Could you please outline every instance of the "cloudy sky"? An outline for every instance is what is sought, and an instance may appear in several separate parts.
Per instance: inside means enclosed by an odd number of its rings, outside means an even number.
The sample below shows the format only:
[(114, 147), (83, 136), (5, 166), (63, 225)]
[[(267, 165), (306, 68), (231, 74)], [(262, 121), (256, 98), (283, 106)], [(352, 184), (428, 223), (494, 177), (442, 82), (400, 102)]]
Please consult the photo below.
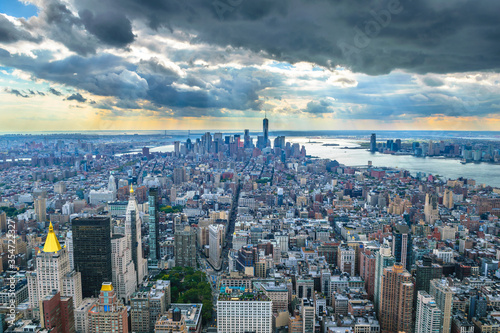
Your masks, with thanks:
[(265, 112), (273, 129), (313, 130), (318, 129), (423, 129), (446, 130), (498, 130), (500, 126), (500, 0), (128, 0), (0, 0), (0, 131), (139, 129), (260, 129)]

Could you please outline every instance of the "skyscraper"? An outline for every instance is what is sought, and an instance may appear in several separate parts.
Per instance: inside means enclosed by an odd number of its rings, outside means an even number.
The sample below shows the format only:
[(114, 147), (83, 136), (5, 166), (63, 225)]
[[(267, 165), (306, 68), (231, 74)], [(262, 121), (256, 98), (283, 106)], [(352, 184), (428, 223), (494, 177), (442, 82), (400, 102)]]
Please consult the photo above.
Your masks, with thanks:
[(141, 283), (144, 277), (147, 273), (147, 260), (144, 259), (142, 249), (141, 219), (134, 192), (132, 185), (130, 188), (130, 195), (126, 213), (125, 232), (129, 245), (132, 251), (132, 260), (133, 260), (137, 276), (137, 283)]
[(441, 325), (441, 311), (437, 305), (433, 297), (429, 295), (426, 291), (418, 291), (417, 298), (416, 318), (415, 333), (440, 333)]
[(449, 333), (451, 328), (451, 315), (453, 299), (453, 291), (449, 285), (447, 280), (443, 279), (435, 279), (430, 281), (430, 289), (429, 293), (434, 299), (437, 305), (440, 309), (442, 318), (442, 333)]
[(131, 296), (135, 291), (137, 284), (137, 277), (133, 261), (132, 260), (132, 253), (126, 238), (125, 235), (116, 234), (113, 235), (111, 240), (112, 256), (112, 282), (114, 286), (118, 297), (125, 302), (128, 302)]
[(221, 259), (222, 248), (224, 239), (224, 226), (220, 224), (214, 224), (209, 226), (209, 259), (213, 266), (217, 268), (219, 267), (221, 263), (220, 259)]
[(183, 230), (179, 230), (175, 232), (174, 239), (175, 262), (175, 266), (188, 267), (196, 268), (196, 235), (194, 231), (188, 226)]
[(111, 282), (103, 282), (99, 297), (99, 302), (93, 306), (89, 311), (90, 332), (93, 333), (107, 332), (122, 333), (128, 333), (128, 328), (127, 309), (119, 300)]
[(412, 250), (413, 250), (411, 234), (408, 226), (404, 224), (399, 224), (393, 227), (393, 242), (392, 253), (395, 257), (395, 261), (401, 263), (406, 270), (410, 271), (412, 264)]
[(377, 150), (376, 143), (376, 134), (374, 133), (371, 134), (370, 143), (370, 150), (372, 153), (376, 151)]
[(244, 132), (244, 148), (251, 148), (251, 140), (249, 132), (249, 129), (245, 129)]
[(268, 143), (269, 135), (268, 131), (269, 129), (269, 122), (266, 115), (266, 117), (263, 120), (263, 133), (264, 147), (267, 147)]
[(74, 252), (73, 256), (75, 269), (81, 273), (82, 277), (82, 292), (84, 297), (95, 297), (98, 293), (101, 287), (102, 281), (112, 281), (111, 233), (111, 223), (109, 217), (97, 216), (85, 218), (75, 218), (72, 223), (73, 242)]
[(397, 332), (401, 331), (408, 332), (412, 332), (413, 293), (414, 287), (411, 274), (407, 272), (401, 264), (395, 264), (391, 267), (385, 268), (382, 278), (382, 287), (380, 307), (380, 324), (382, 332)]
[(39, 198), (35, 199), (34, 204), (35, 212), (37, 219), (38, 222), (44, 222), (47, 220), (46, 215), (46, 198), (41, 196)]
[(81, 279), (80, 273), (71, 271), (67, 249), (61, 246), (54, 232), (52, 224), (50, 224), (48, 234), (42, 251), (39, 251), (36, 256), (36, 274), (28, 274), (28, 288), (30, 307), (35, 308), (39, 308), (39, 300), (49, 295), (53, 295), (54, 290), (59, 291), (63, 297), (73, 297), (73, 305), (78, 306), (82, 300)]
[(451, 209), (453, 209), (454, 205), (453, 200), (453, 191), (450, 189), (446, 188), (444, 192), (443, 200), (443, 204), (446, 208)]
[(112, 173), (109, 178), (108, 185), (108, 186), (107, 190), (113, 193), (113, 200), (117, 199), (116, 198), (117, 190), (116, 181)]
[(424, 211), (425, 221), (426, 222), (433, 225), (435, 221), (439, 219), (438, 200), (437, 195), (433, 193), (431, 194), (427, 193), (425, 199)]
[(160, 259), (159, 234), (159, 218), (158, 195), (158, 188), (150, 188), (148, 197), (149, 211), (148, 209), (149, 217), (149, 266), (154, 267), (158, 267), (158, 262)]
[(388, 244), (383, 244), (376, 255), (375, 273), (374, 292), (374, 303), (375, 311), (378, 312), (379, 310), (381, 294), (382, 283), (381, 279), (383, 274), (384, 268), (393, 266), (395, 262), (394, 258), (391, 254), (391, 249)]

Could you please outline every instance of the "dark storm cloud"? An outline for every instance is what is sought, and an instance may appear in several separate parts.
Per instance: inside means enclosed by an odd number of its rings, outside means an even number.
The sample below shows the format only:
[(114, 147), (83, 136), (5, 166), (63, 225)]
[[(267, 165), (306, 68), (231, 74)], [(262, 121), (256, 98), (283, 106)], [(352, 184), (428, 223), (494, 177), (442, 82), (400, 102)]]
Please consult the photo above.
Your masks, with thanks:
[(164, 27), (192, 32), (197, 35), (196, 41), (226, 46), (243, 47), (256, 52), (264, 51), (271, 57), (288, 62), (309, 61), (324, 66), (331, 67), (339, 64), (349, 66), (355, 71), (375, 75), (387, 73), (397, 68), (418, 73), (443, 73), (488, 70), (500, 70), (500, 47), (499, 40), (500, 22), (497, 15), (500, 10), (500, 2), (496, 0), (475, 1), (471, 0), (424, 0), (420, 1), (400, 0), (383, 0), (375, 2), (369, 0), (337, 1), (324, 0), (310, 1), (299, 0), (253, 1), (244, 0), (237, 2), (194, 0), (190, 1), (136, 0), (114, 0), (103, 2), (99, 0), (84, 0), (75, 3), (80, 9), (97, 8), (104, 10), (116, 10), (134, 19), (145, 20), (154, 28)]
[(87, 99), (83, 97), (80, 93), (74, 93), (65, 99), (71, 101), (72, 100), (83, 103), (87, 101)]
[(61, 92), (53, 88), (49, 88), (48, 91), (54, 95), (59, 96), (63, 95), (62, 94)]
[(30, 41), (39, 42), (42, 38), (36, 38), (31, 35), (31, 33), (26, 30), (22, 27), (18, 27), (1, 14), (0, 15), (0, 43), (11, 43), (16, 42), (20, 40), (26, 40)]
[(119, 47), (123, 47), (132, 42), (133, 42), (135, 37), (132, 31), (132, 28), (130, 20), (122, 14), (116, 11), (111, 11), (94, 15), (90, 10), (84, 10), (79, 13), (79, 15), (87, 30), (101, 40), (109, 45)]
[[(83, 10), (78, 14), (71, 11), (67, 4), (59, 0), (42, 0), (37, 4), (39, 7), (39, 14), (28, 19), (19, 19), (26, 27), (26, 29), (33, 32), (37, 32), (49, 39), (62, 43), (70, 50), (84, 56), (95, 54), (102, 43), (114, 47), (123, 47), (132, 42), (134, 37), (130, 20), (118, 11), (114, 10), (102, 11), (95, 13), (89, 10)], [(21, 40), (38, 41), (40, 39), (34, 39), (28, 31), (21, 34), (18, 30), (17, 35), (11, 25), (4, 28), (5, 23), (0, 16), (0, 42), (5, 41), (1, 38), (9, 39), (5, 42)], [(95, 8), (102, 8), (101, 4)], [(6, 29), (7, 33), (1, 33)]]
[[(17, 68), (30, 73), (38, 78), (84, 90), (92, 94), (102, 96), (115, 97), (120, 101), (115, 107), (137, 108), (136, 100), (144, 100), (163, 107), (203, 109), (224, 108), (238, 110), (259, 110), (262, 103), (259, 98), (259, 92), (264, 89), (280, 82), (278, 78), (262, 74), (254, 68), (231, 69), (219, 74), (216, 70), (201, 69), (199, 74), (188, 74), (181, 77), (173, 71), (160, 64), (157, 59), (142, 61), (137, 65), (131, 64), (117, 56), (106, 54), (90, 57), (71, 56), (62, 60), (53, 60), (49, 57), (41, 57), (36, 61), (27, 55), (11, 54), (7, 50), (0, 49), (0, 62), (6, 66)], [(207, 75), (220, 78), (214, 83), (207, 82), (202, 78)], [(95, 107), (112, 108), (114, 105), (95, 104)], [(57, 95), (58, 91), (49, 88), (50, 92)]]

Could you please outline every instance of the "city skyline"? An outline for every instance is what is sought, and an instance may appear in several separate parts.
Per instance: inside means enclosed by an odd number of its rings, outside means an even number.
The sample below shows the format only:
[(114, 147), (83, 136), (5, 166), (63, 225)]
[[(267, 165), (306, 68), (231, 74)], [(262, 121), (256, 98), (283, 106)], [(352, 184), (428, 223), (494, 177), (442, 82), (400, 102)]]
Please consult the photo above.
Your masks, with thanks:
[(112, 333), (483, 333), (500, 332), (500, 42), (500, 0), (314, 0), (0, 0), (0, 332)]
[[(496, 40), (492, 34), (498, 22), (494, 16), (500, 5), (492, 0), (479, 3), (469, 1), (434, 2), (382, 1), (378, 3), (363, 2), (364, 10), (353, 4), (332, 5), (320, 0), (314, 6), (298, 2), (270, 5), (240, 1), (225, 6), (201, 2), (137, 5), (134, 1), (98, 4), (94, 1), (31, 0), (27, 1), (8, 0), (0, 3), (0, 97), (0, 131), (109, 130), (213, 129), (258, 128), (265, 113), (277, 130), (345, 129), (372, 130), (495, 130), (500, 123), (499, 62)], [(302, 11), (309, 14), (301, 19)]]

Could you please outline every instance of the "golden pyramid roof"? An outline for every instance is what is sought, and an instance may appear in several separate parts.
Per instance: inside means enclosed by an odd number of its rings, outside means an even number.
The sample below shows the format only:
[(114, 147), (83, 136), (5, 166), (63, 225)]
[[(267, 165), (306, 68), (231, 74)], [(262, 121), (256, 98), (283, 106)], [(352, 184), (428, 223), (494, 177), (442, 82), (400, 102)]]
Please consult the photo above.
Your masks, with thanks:
[(105, 282), (102, 284), (101, 291), (112, 291), (114, 289), (111, 282)]
[(43, 250), (43, 252), (50, 253), (59, 252), (57, 251), (61, 250), (61, 246), (54, 232), (52, 223), (50, 221), (49, 231), (47, 235), (47, 236)]

